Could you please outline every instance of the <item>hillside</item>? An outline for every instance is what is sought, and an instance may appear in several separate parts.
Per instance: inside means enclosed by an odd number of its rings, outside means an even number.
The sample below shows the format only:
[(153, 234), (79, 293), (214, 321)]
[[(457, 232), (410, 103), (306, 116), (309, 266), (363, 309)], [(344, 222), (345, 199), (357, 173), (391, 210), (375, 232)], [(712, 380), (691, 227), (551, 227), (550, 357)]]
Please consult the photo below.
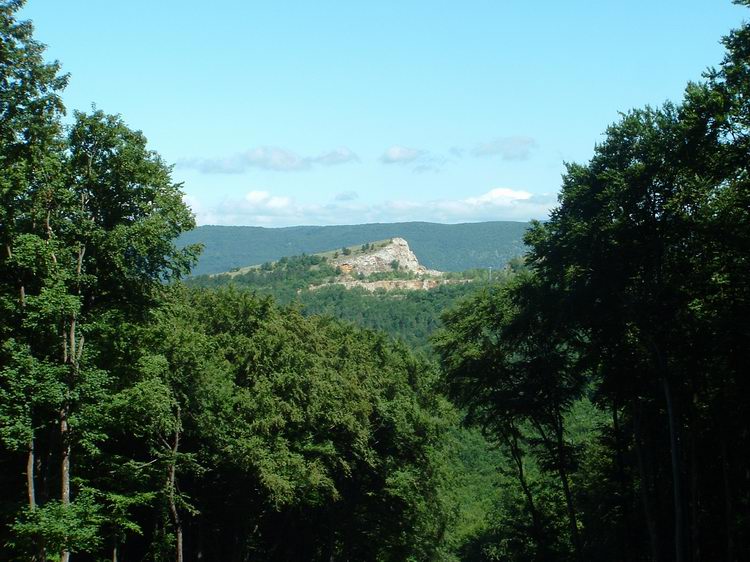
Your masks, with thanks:
[(204, 251), (193, 273), (197, 275), (224, 272), (236, 268), (278, 260), (282, 257), (323, 252), (331, 249), (365, 244), (372, 241), (400, 237), (406, 239), (419, 260), (426, 268), (444, 271), (460, 271), (474, 268), (501, 267), (510, 259), (524, 253), (522, 238), (528, 223), (505, 221), (490, 222), (457, 224), (451, 225), (421, 222), (389, 223), (337, 226), (304, 226), (281, 228), (271, 228), (240, 226), (202, 226), (181, 235), (177, 243), (181, 246), (196, 243), (204, 243)]
[[(324, 315), (355, 323), (361, 326), (384, 331), (406, 342), (415, 350), (430, 354), (429, 337), (440, 324), (440, 315), (456, 302), (484, 287), (490, 282), (488, 269), (478, 269), (461, 272), (443, 272), (426, 269), (417, 259), (406, 240), (395, 238), (309, 255), (287, 257), (225, 273), (195, 276), (187, 280), (188, 286), (215, 289), (229, 286), (273, 297), (282, 305), (295, 304), (301, 306), (304, 315)], [(524, 266), (522, 260), (514, 259), (504, 268), (493, 272), (492, 282), (500, 282)]]
[(227, 272), (193, 277), (188, 283), (200, 285), (235, 284), (266, 291), (280, 300), (285, 300), (285, 293), (292, 289), (299, 293), (303, 290), (317, 290), (338, 286), (348, 289), (361, 289), (368, 291), (431, 290), (444, 285), (462, 284), (473, 280), (475, 276), (450, 274), (423, 267), (405, 239), (396, 237), (391, 239), (333, 250), (312, 255), (285, 257), (278, 261), (244, 267)]

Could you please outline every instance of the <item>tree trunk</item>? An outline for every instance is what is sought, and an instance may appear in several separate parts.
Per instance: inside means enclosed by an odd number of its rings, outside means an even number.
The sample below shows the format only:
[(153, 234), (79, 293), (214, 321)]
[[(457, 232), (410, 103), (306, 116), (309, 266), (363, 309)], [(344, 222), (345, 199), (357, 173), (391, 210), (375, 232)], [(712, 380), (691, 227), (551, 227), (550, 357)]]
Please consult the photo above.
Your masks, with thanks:
[(649, 497), (649, 479), (643, 454), (641, 435), (642, 404), (634, 404), (633, 411), (634, 445), (640, 482), (639, 490), (648, 532), (651, 555), (652, 562), (659, 562), (660, 558), (659, 551), (659, 546), (656, 522)]
[(533, 495), (526, 479), (523, 461), (523, 454), (520, 448), (517, 435), (514, 434), (506, 438), (506, 442), (509, 448), (516, 467), (519, 483), (523, 491), (532, 520), (533, 529), (538, 548), (544, 548), (545, 542), (543, 536), (543, 531), (541, 518), (535, 504)]
[[(70, 483), (71, 475), (71, 453), (72, 447), (69, 423), (69, 404), (66, 403), (60, 411), (60, 430), (62, 450), (61, 455), (61, 503), (65, 507), (70, 505), (71, 489)], [(70, 379), (67, 384), (69, 392), (77, 382), (84, 345), (84, 336), (77, 337), (77, 314), (72, 312), (69, 322), (68, 344), (63, 346), (64, 359), (70, 366)], [(80, 298), (81, 292), (81, 287), (80, 283), (82, 271), (83, 259), (86, 249), (85, 245), (79, 244), (76, 273), (78, 287), (77, 291)], [(61, 554), (60, 562), (70, 562), (70, 552), (65, 548)]]
[(177, 411), (178, 425), (174, 437), (171, 461), (169, 469), (167, 485), (168, 485), (168, 495), (169, 507), (175, 529), (176, 545), (176, 562), (183, 562), (183, 533), (182, 524), (176, 504), (176, 460), (179, 449), (180, 439), (180, 409), (178, 406)]
[(567, 460), (564, 452), (565, 448), (563, 422), (560, 413), (556, 411), (555, 418), (556, 451), (558, 471), (561, 481), (565, 498), (571, 536), (574, 548), (574, 552), (576, 560), (581, 560), (581, 544), (580, 535), (578, 530), (577, 515), (573, 499), (566, 467)]
[(633, 524), (632, 507), (630, 499), (630, 492), (631, 488), (629, 484), (631, 480), (628, 476), (626, 472), (623, 436), (623, 431), (620, 423), (619, 414), (619, 409), (617, 403), (613, 401), (612, 408), (612, 419), (617, 467), (617, 472), (619, 483), (620, 492), (623, 499), (621, 503), (625, 536), (622, 545), (624, 556), (626, 560), (631, 560), (635, 559), (634, 548), (635, 542), (635, 538), (633, 530)]
[[(70, 459), (71, 451), (67, 408), (62, 408), (60, 415), (60, 431), (62, 444), (61, 463), (61, 502), (64, 507), (68, 507), (70, 503)], [(70, 558), (70, 553), (67, 549), (63, 549), (60, 558), (60, 562), (69, 562)]]
[(726, 430), (726, 423), (720, 432), (720, 439), (722, 478), (724, 502), (724, 512), (726, 535), (726, 558), (727, 562), (735, 562), (734, 532), (732, 493), (729, 470), (729, 464), (727, 456)]
[(567, 472), (563, 466), (559, 463), (558, 470), (565, 498), (571, 536), (573, 544), (575, 557), (576, 560), (581, 560), (581, 552), (580, 535), (578, 531), (577, 516), (570, 488)]
[(701, 548), (699, 532), (700, 525), (699, 516), (699, 503), (700, 499), (699, 492), (699, 471), (696, 448), (697, 448), (696, 439), (695, 435), (691, 431), (690, 436), (690, 508), (691, 512), (690, 529), (690, 533), (692, 557), (692, 562), (700, 562), (701, 558)]
[(35, 478), (35, 466), (36, 462), (35, 455), (35, 440), (33, 435), (28, 444), (28, 451), (26, 471), (27, 481), (27, 488), (29, 507), (33, 511), (36, 507)]
[(321, 559), (327, 562), (335, 562), (336, 544), (335, 522), (330, 522), (327, 531), (327, 535), (326, 546)]
[(553, 429), (555, 433), (555, 441), (553, 442), (546, 433), (541, 423), (535, 421), (533, 422), (552, 458), (554, 458), (558, 474), (565, 498), (570, 536), (573, 547), (575, 560), (581, 560), (581, 547), (580, 536), (578, 529), (577, 516), (573, 500), (568, 476), (566, 468), (566, 461), (564, 453), (565, 447), (563, 429), (563, 423), (559, 412), (555, 412), (552, 416), (554, 418), (553, 423)]
[(677, 426), (677, 419), (671, 386), (665, 376), (661, 378), (667, 409), (669, 426), (673, 488), (674, 520), (674, 532), (675, 562), (685, 562), (685, 532), (684, 517), (685, 517), (682, 493), (682, 484), (681, 471), (679, 430)]
[[(25, 292), (25, 288), (22, 280), (19, 275), (18, 284), (19, 282), (19, 303), (21, 308), (25, 308), (26, 299)], [(6, 244), (6, 250), (8, 259), (12, 259), (13, 257), (12, 249), (10, 244)]]
[[(60, 433), (62, 450), (61, 455), (61, 501), (63, 506), (69, 506), (71, 498), (71, 455), (72, 447), (70, 431), (68, 404), (61, 409), (60, 416)], [(83, 349), (84, 342), (82, 336), (77, 342), (76, 329), (76, 318), (74, 314), (70, 322), (69, 339), (69, 349), (65, 353), (71, 365), (71, 381), (68, 385), (72, 386), (78, 378), (79, 364)], [(70, 558), (70, 551), (64, 550), (61, 554), (61, 562), (68, 562)]]
[[(36, 475), (41, 476), (37, 492), (43, 503), (46, 502), (52, 495), (51, 489), (52, 471), (54, 465), (53, 458), (53, 445), (59, 437), (59, 429), (51, 423), (48, 429), (46, 443), (44, 453), (37, 454), (37, 460)], [(37, 442), (37, 449), (40, 443)]]
[(70, 505), (70, 452), (69, 427), (67, 415), (67, 409), (62, 409), (60, 416), (60, 428), (62, 444), (61, 471), (61, 501), (64, 506)]
[[(27, 489), (29, 508), (31, 510), (35, 510), (37, 506), (36, 500), (35, 477), (35, 471), (38, 461), (35, 452), (35, 438), (33, 435), (28, 444), (28, 451), (26, 471), (27, 481)], [(44, 544), (41, 537), (37, 537), (38, 543), (38, 553), (32, 558), (32, 562), (43, 562), (46, 558)]]

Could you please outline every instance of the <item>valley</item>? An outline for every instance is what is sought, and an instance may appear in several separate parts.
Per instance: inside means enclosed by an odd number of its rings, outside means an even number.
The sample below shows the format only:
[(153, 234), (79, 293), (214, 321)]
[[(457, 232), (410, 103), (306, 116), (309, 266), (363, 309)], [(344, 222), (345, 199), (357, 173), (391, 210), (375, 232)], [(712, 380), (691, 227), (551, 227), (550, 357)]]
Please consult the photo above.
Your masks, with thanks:
[[(73, 3), (31, 1), (45, 25), (38, 40), (23, 0), (0, 0), (0, 560), (12, 562), (590, 562), (735, 562), (750, 560), (750, 169), (750, 23), (744, 22), (721, 39), (725, 54), (675, 101), (618, 112), (631, 100), (678, 91), (656, 75), (676, 75), (706, 53), (702, 27), (721, 9), (619, 5), (616, 13), (567, 2), (540, 7), (521, 3), (337, 3), (300, 3), (285, 11), (270, 3), (223, 2), (220, 13), (151, 3), (147, 16), (137, 3), (109, 3), (96, 11)], [(126, 112), (166, 148), (164, 158), (120, 114), (69, 106), (92, 93)], [(90, 76), (89, 86), (65, 93), (71, 73), (56, 58), (67, 51)], [(666, 51), (649, 50), (649, 36), (659, 38)], [(46, 51), (47, 37), (69, 49)], [(137, 56), (134, 29), (148, 56)], [(750, 0), (734, 0), (746, 18)], [(631, 76), (649, 79), (645, 91)]]

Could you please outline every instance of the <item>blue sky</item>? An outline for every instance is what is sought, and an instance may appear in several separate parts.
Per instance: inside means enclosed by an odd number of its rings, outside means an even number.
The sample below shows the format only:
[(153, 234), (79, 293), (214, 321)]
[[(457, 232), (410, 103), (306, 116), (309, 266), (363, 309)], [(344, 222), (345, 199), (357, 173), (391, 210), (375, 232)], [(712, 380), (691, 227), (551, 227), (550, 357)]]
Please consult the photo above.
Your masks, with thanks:
[(611, 0), (379, 1), (216, 1), (212, 3), (177, 0), (110, 2), (90, 0), (29, 0), (21, 15), (34, 21), (37, 38), (48, 45), (48, 57), (60, 60), (72, 79), (64, 97), (69, 110), (96, 107), (121, 116), (130, 126), (144, 131), (154, 149), (170, 162), (200, 223), (276, 226), (425, 220), (446, 223), (544, 218), (555, 201), (564, 161), (587, 161), (605, 128), (630, 108), (679, 100), (684, 86), (722, 58), (720, 38), (750, 14), (727, 0)]

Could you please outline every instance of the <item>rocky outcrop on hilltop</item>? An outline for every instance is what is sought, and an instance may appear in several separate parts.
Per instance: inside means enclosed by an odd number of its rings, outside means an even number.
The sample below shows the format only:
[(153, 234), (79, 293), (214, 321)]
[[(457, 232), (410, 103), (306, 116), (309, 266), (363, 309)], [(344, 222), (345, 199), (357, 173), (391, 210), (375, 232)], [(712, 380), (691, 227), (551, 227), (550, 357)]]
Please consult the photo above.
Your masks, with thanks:
[[(421, 265), (405, 239), (396, 237), (388, 241), (365, 245), (361, 248), (350, 249), (344, 254), (335, 253), (329, 262), (341, 271), (341, 275), (327, 283), (309, 286), (308, 290), (315, 290), (333, 285), (343, 286), (348, 289), (359, 288), (372, 292), (380, 290), (429, 290), (447, 284), (463, 283), (467, 280), (446, 279), (442, 271), (428, 269)], [(399, 278), (383, 279), (368, 279), (369, 275), (394, 273)]]
[(421, 265), (405, 239), (397, 237), (381, 246), (376, 246), (373, 250), (359, 254), (341, 255), (333, 258), (331, 262), (334, 266), (338, 266), (344, 274), (369, 276), (374, 273), (382, 273), (396, 270), (410, 272), (419, 276), (441, 276), (442, 272), (428, 269)]
[(395, 290), (422, 290), (424, 291), (434, 289), (442, 285), (451, 285), (469, 283), (471, 280), (433, 278), (368, 281), (349, 278), (343, 278), (334, 282), (317, 285), (312, 285), (307, 289), (312, 290), (316, 290), (334, 285), (342, 286), (347, 289), (360, 288), (372, 292), (380, 290), (390, 291)]

